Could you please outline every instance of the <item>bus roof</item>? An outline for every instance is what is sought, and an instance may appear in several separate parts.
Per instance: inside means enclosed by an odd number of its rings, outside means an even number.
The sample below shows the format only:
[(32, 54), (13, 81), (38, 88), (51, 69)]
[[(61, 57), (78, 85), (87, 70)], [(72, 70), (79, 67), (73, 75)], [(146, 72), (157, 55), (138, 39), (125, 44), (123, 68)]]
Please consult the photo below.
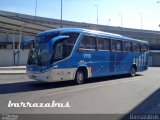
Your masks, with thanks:
[(56, 29), (50, 30), (43, 32), (42, 32), (36, 35), (38, 36), (49, 35), (49, 34), (62, 33), (71, 32), (86, 33), (102, 37), (107, 37), (116, 39), (120, 39), (126, 41), (131, 40), (129, 41), (133, 41), (142, 42), (148, 44), (148, 42), (146, 41), (136, 39), (128, 37), (127, 37), (117, 34), (107, 32), (97, 31), (99, 30), (94, 30), (79, 28), (60, 28)]

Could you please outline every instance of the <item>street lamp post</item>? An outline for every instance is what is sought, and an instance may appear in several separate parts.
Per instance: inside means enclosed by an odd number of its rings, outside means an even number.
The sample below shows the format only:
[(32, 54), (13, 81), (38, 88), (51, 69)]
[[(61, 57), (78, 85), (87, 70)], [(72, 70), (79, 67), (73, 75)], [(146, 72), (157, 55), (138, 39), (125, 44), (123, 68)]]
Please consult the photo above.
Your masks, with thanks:
[(98, 24), (98, 4), (94, 5), (97, 7), (97, 26)]
[(142, 31), (143, 21), (143, 14), (140, 12), (139, 11), (140, 17), (140, 21), (141, 29)]
[(121, 20), (121, 29), (123, 27), (122, 24), (122, 15), (121, 14), (117, 14), (120, 16)]
[[(156, 3), (160, 3), (160, 0), (156, 2)], [(160, 23), (158, 26), (160, 27)]]
[(35, 9), (35, 17), (37, 14), (37, 0), (36, 0)]
[(108, 27), (110, 24), (111, 19), (108, 19)]
[(62, 2), (64, 1), (61, 0), (61, 16), (60, 25), (61, 29), (63, 27), (62, 24), (62, 17), (63, 13), (62, 6), (63, 8)]

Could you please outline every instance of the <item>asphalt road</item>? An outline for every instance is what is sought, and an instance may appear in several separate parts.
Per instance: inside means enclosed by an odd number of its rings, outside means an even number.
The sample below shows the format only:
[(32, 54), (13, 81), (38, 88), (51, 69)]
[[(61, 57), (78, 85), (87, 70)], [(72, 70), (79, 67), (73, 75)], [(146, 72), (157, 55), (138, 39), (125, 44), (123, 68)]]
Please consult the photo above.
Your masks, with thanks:
[[(107, 77), (99, 78), (88, 80), (86, 84), (80, 85), (74, 85), (73, 81), (62, 82), (52, 83), (43, 83), (39, 82), (29, 79), (24, 75), (0, 75), (0, 113), (14, 113), (21, 114), (19, 113), (31, 114), (35, 113), (40, 114), (40, 113), (45, 114), (68, 114), (66, 113), (73, 114), (117, 114), (140, 113), (160, 113), (160, 68), (149, 68), (147, 72), (138, 73), (136, 77), (130, 78), (132, 77), (123, 76)], [(45, 108), (13, 107), (8, 107), (9, 101), (11, 101), (14, 103), (28, 102), (33, 103), (51, 103), (53, 100), (57, 103), (67, 103), (68, 101), (70, 107), (63, 108), (55, 107)]]

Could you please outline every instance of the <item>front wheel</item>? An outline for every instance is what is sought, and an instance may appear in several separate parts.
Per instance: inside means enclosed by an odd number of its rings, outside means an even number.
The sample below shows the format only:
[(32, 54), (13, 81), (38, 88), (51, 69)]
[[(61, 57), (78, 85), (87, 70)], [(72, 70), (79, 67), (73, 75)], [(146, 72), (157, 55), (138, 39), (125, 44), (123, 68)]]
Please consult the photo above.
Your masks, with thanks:
[(85, 74), (82, 70), (78, 70), (76, 74), (75, 79), (77, 84), (83, 84), (85, 80), (86, 79)]
[(133, 77), (136, 75), (136, 70), (134, 66), (132, 66), (130, 70), (130, 76)]

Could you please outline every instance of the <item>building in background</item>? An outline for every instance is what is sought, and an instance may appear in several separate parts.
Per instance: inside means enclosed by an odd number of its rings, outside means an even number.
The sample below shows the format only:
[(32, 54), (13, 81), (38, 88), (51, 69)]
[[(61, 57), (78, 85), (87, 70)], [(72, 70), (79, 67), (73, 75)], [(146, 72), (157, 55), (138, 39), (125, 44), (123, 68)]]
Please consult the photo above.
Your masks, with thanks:
[[(0, 10), (0, 66), (7, 66), (24, 65), (26, 64), (29, 51), (28, 49), (22, 50), (21, 47), (21, 43), (25, 41), (30, 39), (34, 39), (36, 34), (38, 33), (46, 30), (60, 28), (61, 20), (47, 18), (35, 16), (27, 15), (16, 13), (11, 12), (3, 11)], [(68, 21), (63, 21), (65, 20), (62, 21), (63, 27), (74, 27), (91, 29), (95, 29), (103, 31), (108, 32), (119, 34), (130, 37), (147, 41), (150, 43), (150, 51), (151, 49), (150, 56), (150, 66), (160, 66), (160, 32), (158, 31), (143, 30), (139, 29), (134, 29), (117, 27), (101, 25), (91, 24), (87, 23), (83, 23)]]

